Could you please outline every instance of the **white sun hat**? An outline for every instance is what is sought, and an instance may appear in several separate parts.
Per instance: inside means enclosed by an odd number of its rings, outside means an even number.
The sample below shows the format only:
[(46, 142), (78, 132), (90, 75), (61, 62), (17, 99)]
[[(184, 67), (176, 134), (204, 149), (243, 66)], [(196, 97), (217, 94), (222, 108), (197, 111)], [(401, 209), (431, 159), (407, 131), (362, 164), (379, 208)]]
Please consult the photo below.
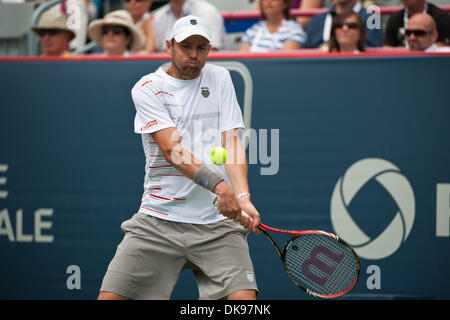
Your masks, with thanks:
[(130, 45), (130, 50), (138, 50), (143, 48), (144, 44), (143, 36), (138, 28), (134, 24), (132, 18), (130, 14), (127, 10), (117, 10), (109, 13), (105, 15), (104, 19), (98, 19), (91, 22), (88, 29), (89, 38), (94, 41), (100, 46), (102, 45), (102, 27), (105, 25), (117, 25), (126, 28), (130, 33), (132, 38)]
[(75, 39), (75, 34), (73, 30), (72, 30), (67, 27), (67, 21), (66, 17), (62, 12), (50, 10), (43, 13), (39, 21), (38, 25), (32, 28), (33, 31), (37, 32), (41, 30), (55, 29), (67, 32), (70, 34), (70, 40)]

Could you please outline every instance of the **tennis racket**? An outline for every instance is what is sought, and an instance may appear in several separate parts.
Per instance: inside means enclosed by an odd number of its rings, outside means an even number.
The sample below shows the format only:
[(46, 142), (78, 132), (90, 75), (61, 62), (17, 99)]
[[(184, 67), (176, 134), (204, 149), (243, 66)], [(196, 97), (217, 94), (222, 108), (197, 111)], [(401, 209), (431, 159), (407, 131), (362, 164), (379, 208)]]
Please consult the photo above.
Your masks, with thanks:
[[(342, 296), (350, 291), (356, 285), (360, 271), (360, 265), (358, 257), (352, 248), (345, 242), (336, 235), (329, 232), (317, 230), (309, 230), (301, 231), (278, 229), (267, 226), (261, 223), (259, 227), (260, 230), (274, 247), (279, 256), (288, 275), (295, 285), (302, 289), (307, 293), (313, 296), (323, 298), (336, 298)], [(267, 231), (292, 235), (281, 251)], [(244, 211), (241, 213), (248, 216)], [(217, 206), (216, 200), (214, 203)]]
[[(271, 242), (279, 256), (287, 273), (292, 281), (300, 288), (310, 295), (322, 298), (336, 298), (342, 296), (350, 291), (355, 285), (359, 277), (360, 267), (359, 259), (353, 249), (346, 243), (336, 235), (329, 232), (314, 230), (297, 231), (293, 230), (282, 230), (270, 227), (261, 223), (259, 228), (266, 238)], [(293, 235), (286, 243), (282, 251), (280, 249), (267, 231)]]

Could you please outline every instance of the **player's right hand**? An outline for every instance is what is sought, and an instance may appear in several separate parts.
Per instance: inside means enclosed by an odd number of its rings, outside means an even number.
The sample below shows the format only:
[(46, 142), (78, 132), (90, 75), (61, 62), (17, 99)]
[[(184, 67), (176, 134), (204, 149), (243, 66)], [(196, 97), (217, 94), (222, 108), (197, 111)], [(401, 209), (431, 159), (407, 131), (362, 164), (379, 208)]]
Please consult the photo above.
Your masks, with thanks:
[(244, 227), (245, 227), (250, 231), (255, 232), (253, 233), (259, 234), (260, 232), (259, 226), (261, 222), (259, 213), (248, 197), (244, 197), (239, 200), (241, 209), (241, 214)]
[[(260, 217), (258, 212), (251, 202), (247, 199), (240, 198), (241, 200), (236, 199), (234, 191), (223, 181), (217, 185), (214, 192), (218, 195), (213, 204), (217, 207), (219, 213), (241, 224), (247, 229), (252, 232), (259, 234), (260, 232), (258, 227), (260, 223)], [(243, 209), (244, 211), (249, 213), (242, 213)]]

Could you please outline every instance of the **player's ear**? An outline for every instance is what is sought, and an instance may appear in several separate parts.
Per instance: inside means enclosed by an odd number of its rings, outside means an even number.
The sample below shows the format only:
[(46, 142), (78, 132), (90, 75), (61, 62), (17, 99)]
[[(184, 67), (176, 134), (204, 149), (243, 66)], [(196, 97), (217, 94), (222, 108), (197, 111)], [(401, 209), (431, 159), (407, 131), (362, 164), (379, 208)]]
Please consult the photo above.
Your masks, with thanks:
[(172, 56), (172, 41), (170, 40), (166, 40), (166, 53), (171, 56)]

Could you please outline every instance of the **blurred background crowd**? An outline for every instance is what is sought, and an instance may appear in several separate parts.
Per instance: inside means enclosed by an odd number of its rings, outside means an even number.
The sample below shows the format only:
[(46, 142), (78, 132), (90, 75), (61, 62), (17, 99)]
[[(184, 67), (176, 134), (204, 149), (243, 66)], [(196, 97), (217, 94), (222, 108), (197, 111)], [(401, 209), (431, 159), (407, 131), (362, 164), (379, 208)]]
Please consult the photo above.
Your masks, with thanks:
[(191, 14), (204, 18), (211, 28), (213, 50), (264, 52), (283, 50), (314, 50), (332, 52), (358, 53), (370, 50), (408, 50), (434, 52), (450, 51), (450, 4), (447, 0), (231, 0), (8, 0), (0, 1), (0, 56), (65, 56), (84, 55), (117, 56), (149, 55), (165, 51), (166, 40), (173, 24), (180, 17)]

